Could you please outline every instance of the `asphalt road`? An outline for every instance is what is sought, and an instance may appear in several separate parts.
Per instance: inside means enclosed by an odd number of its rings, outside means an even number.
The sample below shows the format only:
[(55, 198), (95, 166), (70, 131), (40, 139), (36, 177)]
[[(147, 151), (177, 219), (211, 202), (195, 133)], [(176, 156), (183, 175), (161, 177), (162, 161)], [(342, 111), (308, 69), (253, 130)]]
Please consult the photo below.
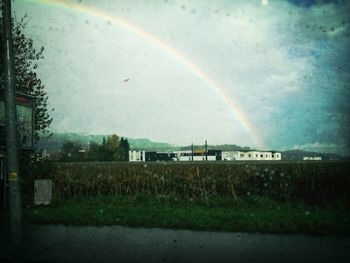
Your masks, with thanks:
[[(106, 227), (86, 227), (46, 225), (48, 226), (26, 225), (23, 229), (23, 255), (26, 262), (333, 262), (350, 262), (350, 237), (343, 238), (329, 237), (314, 237), (302, 235), (277, 235), (238, 233), (205, 232), (182, 230), (131, 228), (118, 226)], [(8, 228), (1, 226), (0, 244), (1, 248), (0, 261), (8, 262), (9, 254), (9, 247), (6, 241), (6, 233)]]

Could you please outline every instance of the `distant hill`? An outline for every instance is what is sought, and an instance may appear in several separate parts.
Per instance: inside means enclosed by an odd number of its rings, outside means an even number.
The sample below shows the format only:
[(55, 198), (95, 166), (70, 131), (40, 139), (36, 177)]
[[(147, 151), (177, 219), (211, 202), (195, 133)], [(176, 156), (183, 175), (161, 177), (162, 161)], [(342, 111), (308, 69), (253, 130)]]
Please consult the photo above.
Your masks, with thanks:
[(148, 139), (142, 138), (127, 138), (129, 142), (130, 146), (131, 149), (136, 150), (147, 150), (152, 151), (150, 150), (159, 151), (172, 151), (176, 149), (178, 149), (178, 147), (167, 143), (159, 142), (155, 142)]
[[(106, 138), (112, 135), (90, 135), (74, 133), (55, 133), (52, 137), (43, 139), (38, 143), (37, 148), (46, 149), (48, 153), (58, 152), (62, 147), (63, 144), (68, 141), (72, 141), (80, 143), (83, 149), (88, 149), (90, 142), (102, 143), (104, 137)], [(157, 142), (144, 138), (127, 138), (130, 145), (130, 149), (135, 150), (160, 151), (191, 150), (191, 145), (185, 146), (177, 146), (167, 143), (161, 142)], [(349, 157), (343, 157), (336, 154), (322, 153), (312, 152), (300, 150), (287, 150), (285, 151), (281, 151), (283, 160), (296, 160), (294, 161), (303, 160), (303, 156), (313, 156), (311, 157), (320, 156), (324, 160), (336, 160), (349, 159)], [(208, 145), (208, 149), (228, 151), (251, 150), (249, 147), (244, 146), (244, 147), (233, 144), (224, 144), (222, 145)], [(194, 145), (194, 149), (204, 149), (204, 145)]]
[[(248, 150), (250, 150), (250, 148), (245, 146), (243, 147), (233, 144), (224, 144), (222, 145), (208, 145), (208, 149), (213, 150), (231, 151)], [(194, 145), (193, 148), (196, 149), (204, 149), (205, 146), (203, 145)], [(180, 147), (181, 150), (189, 150), (191, 149), (191, 145), (187, 146)]]
[[(74, 133), (55, 133), (54, 135), (48, 138), (43, 139), (38, 142), (37, 147), (38, 149), (43, 148), (41, 149), (46, 149), (48, 153), (58, 152), (62, 147), (63, 144), (68, 141), (73, 141), (81, 144), (83, 149), (88, 149), (90, 142), (102, 143), (104, 137), (107, 139), (111, 135), (90, 135)], [(172, 150), (177, 147), (173, 145), (167, 143), (157, 142), (152, 141), (148, 139), (140, 138), (127, 138), (129, 142), (131, 149), (140, 149), (164, 151)]]
[[(80, 143), (83, 149), (88, 149), (90, 142), (102, 143), (104, 137), (107, 139), (111, 135), (91, 135), (75, 133), (55, 133), (51, 137), (40, 140), (37, 145), (38, 150), (39, 148), (46, 149), (48, 153), (58, 152), (62, 147), (63, 144), (68, 141), (72, 141)], [(191, 145), (185, 146), (176, 146), (168, 143), (160, 142), (156, 142), (149, 139), (143, 138), (127, 138), (129, 142), (131, 150), (165, 151), (186, 150), (191, 150)], [(208, 145), (208, 149), (229, 151), (240, 150), (249, 150), (249, 147), (243, 147), (233, 144), (225, 144), (223, 145)], [(203, 149), (205, 145), (194, 145), (194, 149)]]

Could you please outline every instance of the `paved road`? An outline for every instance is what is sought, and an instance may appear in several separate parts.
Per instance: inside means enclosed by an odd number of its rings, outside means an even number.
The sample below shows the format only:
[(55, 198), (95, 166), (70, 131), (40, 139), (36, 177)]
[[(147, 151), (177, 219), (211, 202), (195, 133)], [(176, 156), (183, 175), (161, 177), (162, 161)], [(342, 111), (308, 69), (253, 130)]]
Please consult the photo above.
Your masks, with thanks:
[[(234, 233), (206, 232), (179, 230), (132, 228), (118, 226), (106, 227), (89, 227), (55, 226), (51, 225), (43, 226), (26, 225), (23, 230), (24, 237), (24, 257), (27, 262), (333, 262), (350, 262), (350, 238), (320, 237), (313, 237), (302, 235), (277, 235)], [(4, 261), (8, 252), (8, 246), (4, 240), (5, 235), (1, 234), (0, 243), (2, 249), (0, 260)], [(7, 232), (3, 225), (0, 229), (1, 233)]]

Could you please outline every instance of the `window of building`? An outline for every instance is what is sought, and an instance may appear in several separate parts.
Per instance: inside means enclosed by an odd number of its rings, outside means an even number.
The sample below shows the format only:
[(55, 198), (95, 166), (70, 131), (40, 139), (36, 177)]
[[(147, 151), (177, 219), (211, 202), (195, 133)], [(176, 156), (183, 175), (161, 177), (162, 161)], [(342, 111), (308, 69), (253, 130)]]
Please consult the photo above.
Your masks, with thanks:
[(243, 158), (244, 158), (244, 154), (240, 154), (240, 157)]
[(248, 154), (248, 157), (251, 157), (251, 154)]
[(260, 157), (263, 158), (263, 154), (262, 153)]

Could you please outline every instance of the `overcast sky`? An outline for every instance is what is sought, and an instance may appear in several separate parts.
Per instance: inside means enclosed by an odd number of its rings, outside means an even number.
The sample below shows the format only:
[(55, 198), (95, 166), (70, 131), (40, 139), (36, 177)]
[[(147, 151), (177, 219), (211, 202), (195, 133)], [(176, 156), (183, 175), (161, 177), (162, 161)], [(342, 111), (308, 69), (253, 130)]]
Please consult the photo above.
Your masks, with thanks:
[[(29, 19), (26, 29), (26, 35), (34, 40), (36, 47), (45, 46), (44, 58), (39, 64), (38, 73), (46, 87), (54, 119), (52, 127), (54, 132), (78, 132), (90, 134), (107, 134), (116, 133), (121, 136), (147, 138), (179, 145), (194, 143), (234, 144), (273, 149), (298, 149), (349, 154), (350, 100), (350, 55), (348, 49), (350, 45), (350, 1), (275, 1), (259, 0), (245, 1), (147, 1), (107, 0), (37, 1), (17, 0), (13, 2), (14, 13), (19, 18), (27, 13)], [(62, 4), (73, 3), (82, 7), (63, 8)], [(49, 2), (61, 2), (55, 6)]]

